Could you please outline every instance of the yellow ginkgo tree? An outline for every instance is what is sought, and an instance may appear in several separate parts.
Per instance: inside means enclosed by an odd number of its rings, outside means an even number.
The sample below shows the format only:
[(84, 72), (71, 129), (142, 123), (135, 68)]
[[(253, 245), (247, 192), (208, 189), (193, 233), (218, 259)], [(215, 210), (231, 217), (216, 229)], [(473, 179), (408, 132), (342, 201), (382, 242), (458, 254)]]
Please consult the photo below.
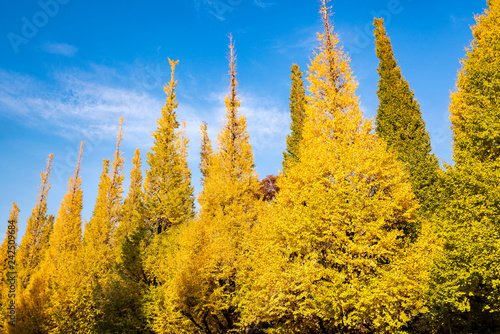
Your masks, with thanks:
[(417, 205), (404, 167), (373, 130), (372, 122), (363, 117), (355, 91), (357, 86), (346, 55), (340, 45), (331, 23), (325, 0), (320, 9), (325, 31), (317, 36), (320, 44), (315, 52), (308, 71), (309, 90), (305, 121), (299, 150), (300, 160), (289, 168), (279, 179), (280, 192), (267, 214), (261, 216), (261, 223), (253, 234), (252, 261), (254, 268), (248, 272), (245, 296), (242, 301), (243, 320), (247, 326), (272, 327), (271, 333), (341, 333), (362, 332), (395, 333), (422, 309), (420, 262), (419, 257), (409, 250), (403, 230), (414, 223)]
[(40, 269), (42, 261), (49, 246), (49, 240), (52, 230), (54, 221), (54, 217), (47, 214), (47, 198), (50, 187), (49, 178), (52, 166), (53, 156), (51, 153), (47, 161), (47, 167), (41, 174), (41, 179), (40, 192), (31, 214), (28, 219), (26, 231), (22, 238), (16, 258), (18, 271), (16, 300), (17, 310), (17, 325), (12, 330), (16, 333), (27, 333), (41, 331), (45, 330), (48, 323), (48, 316), (44, 307), (47, 300), (47, 296), (45, 292), (45, 287), (31, 281)]
[(177, 242), (164, 244), (164, 253), (165, 259), (162, 268), (164, 298), (156, 301), (154, 329), (159, 333), (226, 333), (238, 329), (239, 323), (238, 290), (240, 285), (239, 276), (245, 262), (245, 244), (252, 227), (256, 224), (258, 203), (257, 196), (259, 185), (254, 166), (254, 159), (247, 129), (245, 116), (239, 112), (240, 100), (237, 93), (236, 60), (234, 45), (231, 38), (230, 49), (230, 78), (229, 93), (225, 100), (226, 108), (226, 117), (223, 127), (218, 134), (216, 151), (212, 151), (205, 124), (201, 127), (202, 141), (201, 169), (203, 176), (203, 189), (199, 197), (200, 209), (199, 216), (175, 235)]
[(62, 200), (54, 223), (53, 232), (50, 237), (49, 246), (36, 277), (37, 285), (44, 287), (47, 301), (43, 306), (50, 319), (50, 329), (52, 333), (61, 333), (79, 330), (77, 311), (80, 299), (78, 287), (81, 280), (78, 257), (82, 244), (82, 221), (81, 214), (83, 207), (83, 192), (81, 188), (81, 163), (84, 143), (82, 141), (75, 171), (68, 183), (68, 189)]

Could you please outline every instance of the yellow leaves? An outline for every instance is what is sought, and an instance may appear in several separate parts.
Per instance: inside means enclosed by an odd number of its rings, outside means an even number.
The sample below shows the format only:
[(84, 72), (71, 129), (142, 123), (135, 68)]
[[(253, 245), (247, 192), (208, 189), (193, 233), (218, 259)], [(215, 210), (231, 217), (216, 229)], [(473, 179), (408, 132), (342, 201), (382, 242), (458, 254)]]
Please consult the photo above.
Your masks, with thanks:
[(202, 185), (204, 185), (208, 176), (208, 169), (210, 165), (210, 160), (213, 153), (212, 150), (211, 141), (208, 136), (207, 124), (204, 120), (200, 128), (200, 133), (201, 137), (200, 142), (200, 162), (199, 166), (202, 176), (201, 181)]
[(147, 156), (147, 161), (149, 168), (146, 172), (144, 189), (145, 199), (145, 219), (150, 228), (155, 228), (160, 231), (179, 224), (188, 222), (194, 215), (194, 207), (193, 188), (191, 184), (191, 174), (187, 164), (187, 148), (188, 140), (184, 135), (182, 129), (178, 129), (180, 124), (177, 120), (176, 109), (178, 105), (176, 98), (175, 90), (177, 83), (174, 75), (175, 67), (178, 62), (170, 60), (172, 70), (170, 83), (165, 86), (165, 92), (167, 96), (167, 100), (162, 110), (162, 114), (157, 121), (157, 130), (153, 133), (154, 144)]
[[(171, 78), (165, 87), (166, 99), (154, 138), (143, 195), (140, 154), (138, 150), (134, 156), (129, 197), (121, 204), (124, 161), (120, 152), (122, 119), (113, 162), (104, 161), (96, 206), (81, 247), (81, 206), (80, 157), (57, 217), (46, 258), (27, 287), (26, 310), (35, 310), (43, 323), (50, 319), (52, 332), (101, 333), (102, 322), (129, 321), (128, 316), (138, 308), (146, 315), (135, 317), (142, 329), (162, 333), (223, 333), (232, 332), (303, 333), (358, 332), (399, 333), (408, 323), (427, 311), (423, 294), (442, 297), (427, 285), (430, 277), (429, 260), (445, 261), (444, 251), (452, 239), (464, 248), (463, 263), (473, 256), (477, 248), (467, 246), (451, 225), (442, 229), (453, 235), (446, 243), (438, 239), (429, 222), (421, 218), (422, 227), (419, 239), (410, 240), (408, 230), (417, 230), (417, 204), (403, 164), (397, 160), (397, 153), (374, 133), (372, 122), (363, 117), (356, 94), (357, 85), (349, 63), (330, 22), (328, 9), (324, 0), (321, 12), (325, 29), (318, 37), (320, 43), (309, 66), (309, 102), (305, 108), (306, 118), (295, 157), (300, 156), (279, 179), (280, 192), (274, 202), (258, 202), (259, 185), (245, 117), (239, 113), (240, 101), (237, 88), (234, 42), (230, 40), (229, 91), (225, 100), (226, 120), (217, 137), (217, 146), (213, 151), (205, 122), (201, 128), (201, 163), (203, 190), (199, 197), (200, 211), (194, 219), (191, 173), (187, 164), (188, 146), (184, 122), (177, 122), (176, 82), (174, 73), (178, 62), (170, 60)], [(485, 205), (485, 201), (500, 196), (494, 188), (483, 194), (463, 199), (464, 234), (494, 248), (499, 244), (474, 216), (479, 216), (488, 227), (495, 222), (496, 205)], [(458, 173), (452, 184), (464, 192), (483, 186), (494, 168), (484, 173), (475, 167), (469, 179)], [(465, 127), (473, 116), (467, 113), (468, 97), (458, 92), (451, 97), (456, 107), (453, 122)], [(456, 288), (458, 280), (467, 280), (472, 274), (462, 272), (446, 282), (448, 291)], [(470, 299), (480, 296), (476, 290), (452, 292)], [(48, 172), (42, 175), (42, 198), (48, 189)], [(471, 304), (461, 301), (455, 306), (460, 310), (471, 310)], [(496, 289), (500, 284), (494, 272), (492, 281)], [(480, 255), (485, 258), (490, 255), (486, 246)], [(473, 274), (484, 274), (488, 270), (481, 268)], [(455, 138), (467, 138), (465, 130)], [(464, 70), (459, 79), (467, 83)], [(495, 304), (483, 308), (494, 312)], [(466, 180), (471, 187), (460, 187)], [(46, 217), (41, 204), (40, 216)]]
[[(322, 12), (326, 32), (319, 37), (321, 43), (309, 69), (310, 95), (300, 152), (300, 162), (288, 169), (279, 179), (280, 193), (267, 215), (260, 218), (260, 224), (252, 234), (263, 238), (252, 238), (252, 277), (245, 290), (243, 306), (254, 309), (255, 317), (243, 307), (246, 324), (272, 313), (268, 320), (288, 332), (302, 332), (323, 326), (325, 332), (331, 329), (348, 331), (365, 325), (380, 332), (391, 332), (403, 326), (408, 318), (405, 312), (412, 310), (420, 295), (398, 296), (398, 289), (403, 287), (386, 285), (387, 290), (374, 288), (384, 284), (384, 272), (390, 273), (393, 263), (399, 263), (403, 255), (403, 228), (414, 223), (416, 204), (403, 166), (372, 131), (371, 123), (362, 117), (355, 94), (356, 85), (346, 57), (337, 46), (339, 39), (333, 34), (324, 2)], [(387, 312), (395, 301), (408, 304), (403, 308)], [(389, 322), (392, 316), (401, 317), (401, 321)]]
[(190, 221), (189, 225), (182, 227), (175, 243), (179, 248), (170, 254), (168, 272), (162, 289), (154, 293), (163, 294), (165, 303), (154, 308), (154, 327), (164, 334), (170, 330), (178, 332), (195, 328), (215, 332), (233, 330), (238, 318), (236, 311), (237, 303), (236, 295), (240, 285), (238, 276), (243, 267), (245, 239), (256, 220), (256, 196), (259, 186), (254, 168), (254, 162), (246, 126), (246, 118), (238, 113), (239, 102), (236, 77), (234, 43), (230, 41), (230, 90), (226, 99), (226, 121), (218, 136), (217, 151), (213, 152), (207, 134), (206, 123), (202, 125), (202, 160), (201, 167), (204, 179), (204, 188), (199, 199), (201, 209), (198, 218)]
[(74, 251), (81, 245), (81, 213), (83, 206), (83, 197), (81, 188), (80, 167), (83, 149), (83, 143), (82, 141), (80, 148), (77, 164), (74, 175), (70, 180), (68, 186), (68, 190), (61, 203), (54, 225), (54, 229), (50, 241), (50, 257), (53, 259), (60, 256), (64, 257), (65, 251)]
[(53, 158), (52, 153), (47, 160), (47, 167), (41, 174), (41, 185), (39, 186), (40, 192), (37, 198), (37, 202), (28, 220), (26, 230), (19, 247), (16, 260), (18, 264), (18, 281), (19, 287), (23, 288), (27, 287), (31, 276), (36, 272), (46, 250), (48, 245), (52, 224), (51, 218), (47, 216), (47, 196), (50, 188), (49, 177), (51, 170)]
[(176, 107), (177, 109), (178, 104), (176, 101), (175, 89), (177, 85), (177, 81), (175, 79), (175, 70), (176, 66), (179, 62), (179, 60), (173, 61), (175, 60), (168, 59), (171, 69), (171, 79), (169, 83), (164, 87), (165, 94), (167, 95), (167, 100), (166, 104), (162, 109), (162, 114), (163, 118), (167, 118), (173, 114)]

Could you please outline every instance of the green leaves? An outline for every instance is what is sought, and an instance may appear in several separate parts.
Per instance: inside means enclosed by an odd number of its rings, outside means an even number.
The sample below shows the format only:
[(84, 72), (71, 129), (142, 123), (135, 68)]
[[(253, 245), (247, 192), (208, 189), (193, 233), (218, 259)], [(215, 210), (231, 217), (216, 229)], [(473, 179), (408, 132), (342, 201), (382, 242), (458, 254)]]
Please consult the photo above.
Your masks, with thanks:
[(374, 19), (376, 46), (376, 53), (379, 60), (378, 72), (380, 76), (377, 93), (379, 100), (379, 105), (376, 118), (376, 131), (379, 136), (388, 142), (389, 147), (395, 151), (398, 157), (404, 164), (409, 173), (413, 191), (422, 207), (422, 211), (431, 212), (435, 208), (436, 186), (440, 170), (438, 160), (431, 152), (430, 138), (425, 126), (420, 108), (408, 83), (402, 76), (400, 68), (395, 60), (390, 40), (383, 25), (384, 19)]
[(291, 118), (292, 122), (290, 126), (291, 132), (286, 138), (287, 147), (285, 152), (283, 152), (284, 159), (283, 160), (283, 171), (286, 171), (286, 168), (299, 161), (299, 149), (302, 138), (302, 131), (306, 116), (306, 111), (305, 111), (307, 103), (304, 84), (302, 77), (302, 72), (297, 64), (293, 64), (291, 77), (292, 83), (289, 102)]
[(500, 273), (498, 258), (500, 254), (500, 197), (499, 156), (500, 100), (500, 59), (496, 55), (500, 50), (500, 2), (496, 0), (488, 3), (489, 7), (484, 14), (476, 17), (477, 24), (472, 28), (474, 39), (468, 49), (456, 82), (456, 90), (451, 95), (450, 109), (454, 142), (454, 166), (449, 166), (443, 184), (444, 201), (436, 230), (438, 236), (443, 242), (442, 255), (434, 262), (430, 285), (430, 299), (436, 321), (440, 322), (454, 331), (459, 330), (466, 332), (477, 331), (487, 333), (500, 326), (500, 294), (498, 288)]

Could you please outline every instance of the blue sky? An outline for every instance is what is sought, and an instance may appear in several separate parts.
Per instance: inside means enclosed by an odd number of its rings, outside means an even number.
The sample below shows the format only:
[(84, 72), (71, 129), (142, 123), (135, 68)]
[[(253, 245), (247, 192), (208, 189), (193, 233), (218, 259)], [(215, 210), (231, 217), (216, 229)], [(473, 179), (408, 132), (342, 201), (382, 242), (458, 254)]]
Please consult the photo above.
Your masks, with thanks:
[[(276, 0), (164, 0), (132, 1), (23, 0), (1, 2), (0, 7), (0, 186), (0, 235), (4, 234), (12, 201), (20, 206), (20, 236), (24, 233), (27, 219), (36, 201), (40, 174), (50, 152), (55, 155), (48, 202), (49, 213), (55, 215), (75, 166), (77, 152), (81, 139), (86, 142), (82, 171), (84, 198), (83, 218), (88, 220), (92, 212), (103, 158), (112, 158), (119, 117), (124, 116), (124, 142), (122, 148), (126, 161), (126, 189), (134, 148), (141, 148), (144, 168), (146, 153), (152, 143), (151, 135), (165, 100), (163, 85), (170, 77), (167, 57), (180, 60), (176, 73), (178, 82), (179, 118), (186, 121), (190, 145), (189, 161), (197, 193), (199, 189), (198, 153), (199, 141), (198, 130), (202, 120), (209, 122), (209, 134), (214, 140), (224, 115), (224, 98), (228, 84), (227, 46), (229, 33), (233, 34), (237, 48), (239, 90), (242, 101), (241, 111), (246, 114), (258, 172), (261, 177), (278, 172), (289, 127), (288, 101), (291, 65), (296, 62), (305, 72), (316, 43), (316, 32), (321, 30), (318, 1)], [(332, 2), (334, 27), (351, 58), (351, 66), (359, 83), (358, 94), (365, 117), (374, 118), (378, 103), (376, 93), (378, 78), (372, 31), (373, 16), (384, 17), (397, 59), (419, 102), (430, 134), (434, 151), (440, 159), (451, 163), (451, 134), (448, 116), (449, 92), (453, 90), (459, 62), (472, 38), (470, 26), (474, 24), (474, 14), (480, 14), (486, 6), (486, 0), (451, 1), (411, 0), (338, 0)]]

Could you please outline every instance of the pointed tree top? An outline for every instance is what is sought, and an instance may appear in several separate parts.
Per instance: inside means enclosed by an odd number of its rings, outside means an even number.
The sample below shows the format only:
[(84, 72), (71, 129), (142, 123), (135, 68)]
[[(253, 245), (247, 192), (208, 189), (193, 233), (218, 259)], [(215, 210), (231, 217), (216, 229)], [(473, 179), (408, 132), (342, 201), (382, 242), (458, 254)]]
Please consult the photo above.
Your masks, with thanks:
[(117, 133), (117, 143), (115, 155), (115, 160), (118, 160), (120, 155), (120, 145), (123, 138), (123, 133), (122, 126), (123, 122), (123, 118), (122, 116), (119, 120), (119, 129)]
[(44, 186), (46, 182), (45, 181), (49, 182), (48, 181), (48, 178), (50, 174), (52, 166), (53, 159), (53, 155), (51, 152), (48, 157), (45, 171), (43, 171), (41, 176), (43, 184), (42, 186)]
[(71, 181), (70, 179), (70, 184), (71, 184), (73, 188), (72, 190), (73, 194), (77, 189), (79, 186), (80, 185), (76, 182), (80, 177), (80, 172), (81, 168), (80, 167), (82, 159), (82, 155), (83, 151), (84, 141), (82, 141), (80, 147), (79, 153), (77, 161), (77, 165), (75, 171), (75, 173), (72, 179)]
[[(48, 191), (50, 188), (49, 178), (52, 167), (53, 158), (53, 154), (49, 154), (48, 158), (47, 159), (46, 169), (41, 173), (41, 184), (39, 185), (40, 193), (38, 197), (39, 203), (44, 203), (46, 202), (46, 198)], [(37, 205), (38, 210), (42, 210), (41, 206)]]
[(212, 151), (211, 142), (208, 135), (207, 122), (203, 121), (200, 127), (200, 132), (201, 136), (200, 143), (200, 160), (201, 160), (199, 165), (202, 176), (202, 184), (204, 184), (208, 176), (208, 170), (210, 163), (210, 159), (213, 152)]
[[(10, 212), (9, 221), (13, 221), (17, 222), (18, 218), (18, 217), (20, 210), (15, 202), (12, 203), (12, 208)], [(16, 226), (16, 231), (17, 229), (17, 224)]]
[[(171, 70), (171, 78), (169, 82), (164, 87), (164, 91), (167, 96), (167, 100), (165, 105), (162, 109), (162, 115), (165, 120), (170, 118), (173, 116), (175, 119), (175, 113), (174, 109), (176, 109), (178, 105), (176, 101), (176, 96), (175, 89), (177, 85), (175, 78), (175, 71), (176, 65), (180, 62), (177, 60), (172, 60), (168, 58), (170, 64)], [(157, 124), (160, 126), (160, 123)], [(158, 135), (154, 135), (155, 137)]]
[(334, 44), (335, 44), (333, 36), (334, 36), (333, 29), (333, 27), (330, 19), (331, 15), (331, 8), (333, 7), (328, 7), (327, 5), (329, 1), (330, 0), (322, 0), (322, 7), (321, 5), (320, 13), (322, 17), (325, 33), (325, 41), (327, 49), (331, 50), (332, 49)]
[(237, 109), (240, 105), (240, 102), (237, 96), (237, 90), (236, 67), (236, 58), (234, 42), (232, 35), (230, 33), (229, 37), (230, 41), (229, 47), (229, 51), (230, 71), (229, 69), (230, 80), (229, 95), (225, 98), (225, 102), (228, 116), (228, 118), (232, 120), (228, 122), (228, 125), (233, 126), (235, 117), (237, 117)]
[(232, 34), (229, 35), (230, 41), (229, 46), (230, 70), (229, 72), (230, 76), (230, 84), (231, 100), (233, 100), (236, 96), (236, 89), (237, 85), (236, 76), (236, 61), (235, 46)]
[(170, 85), (172, 85), (175, 81), (175, 70), (176, 66), (179, 62), (179, 60), (171, 60), (169, 57), (168, 59), (171, 69), (171, 78)]

